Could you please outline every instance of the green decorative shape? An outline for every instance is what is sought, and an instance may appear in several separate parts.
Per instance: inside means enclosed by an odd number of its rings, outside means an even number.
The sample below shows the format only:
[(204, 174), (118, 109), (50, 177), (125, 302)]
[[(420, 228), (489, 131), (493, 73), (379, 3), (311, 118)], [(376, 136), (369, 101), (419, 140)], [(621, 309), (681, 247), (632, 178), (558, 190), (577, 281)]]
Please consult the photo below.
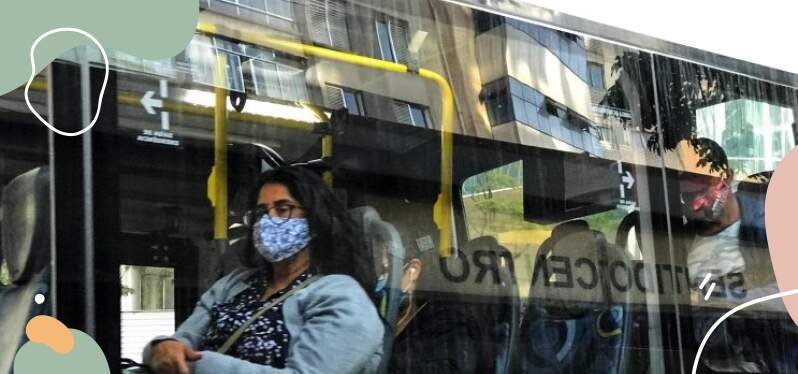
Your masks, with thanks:
[(69, 329), (75, 340), (74, 348), (68, 353), (64, 354), (57, 353), (48, 346), (43, 344), (30, 342), (23, 345), (17, 353), (14, 361), (13, 372), (17, 374), (34, 374), (57, 373), (69, 374), (73, 373), (88, 374), (110, 374), (110, 369), (104, 354), (98, 344), (88, 335), (79, 330)]
[[(114, 51), (121, 51), (141, 58), (155, 60), (173, 57), (187, 47), (195, 30), (199, 12), (199, 0), (79, 0), (57, 1), (27, 0), (4, 0), (0, 5), (0, 38), (4, 50), (0, 73), (0, 96), (25, 84), (31, 75), (30, 48), (36, 39), (49, 30), (68, 27), (81, 29), (96, 37), (109, 55)], [(59, 56), (73, 48), (84, 45), (96, 48), (90, 40), (80, 34), (69, 32), (52, 34), (40, 42), (34, 54), (37, 74)]]

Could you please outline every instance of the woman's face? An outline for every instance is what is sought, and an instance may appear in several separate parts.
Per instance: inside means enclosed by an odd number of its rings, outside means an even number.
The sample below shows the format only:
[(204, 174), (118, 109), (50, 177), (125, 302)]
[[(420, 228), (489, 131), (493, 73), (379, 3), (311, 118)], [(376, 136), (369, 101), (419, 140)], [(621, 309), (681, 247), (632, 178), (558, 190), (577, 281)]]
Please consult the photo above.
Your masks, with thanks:
[(280, 183), (266, 183), (261, 189), (259, 193), (257, 204), (268, 209), (270, 214), (274, 216), (282, 216), (282, 218), (288, 218), (283, 215), (290, 213), (290, 218), (303, 218), (305, 217), (305, 212), (301, 205), (291, 194), (287, 186)]

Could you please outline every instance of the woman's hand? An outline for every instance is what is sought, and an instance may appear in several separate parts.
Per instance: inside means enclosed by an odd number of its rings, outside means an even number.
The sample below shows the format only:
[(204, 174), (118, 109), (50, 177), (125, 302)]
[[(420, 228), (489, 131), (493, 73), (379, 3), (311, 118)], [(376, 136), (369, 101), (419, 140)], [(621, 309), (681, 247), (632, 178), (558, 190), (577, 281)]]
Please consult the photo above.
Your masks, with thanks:
[(188, 347), (184, 344), (175, 340), (165, 340), (155, 344), (153, 348), (150, 363), (150, 367), (158, 374), (189, 374), (187, 361), (194, 361), (198, 360), (202, 357), (200, 353)]

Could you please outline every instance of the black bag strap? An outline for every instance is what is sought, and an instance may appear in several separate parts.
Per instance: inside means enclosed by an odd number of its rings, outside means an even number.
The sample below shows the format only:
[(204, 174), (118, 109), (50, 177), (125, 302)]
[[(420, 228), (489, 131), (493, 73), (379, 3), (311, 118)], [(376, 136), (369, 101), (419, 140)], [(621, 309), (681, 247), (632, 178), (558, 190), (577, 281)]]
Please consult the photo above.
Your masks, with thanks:
[(225, 342), (217, 351), (218, 352), (223, 354), (227, 353), (249, 327), (253, 323), (263, 315), (269, 309), (283, 302), (288, 298), (303, 289), (321, 277), (321, 275), (314, 275), (296, 286), (292, 289), (274, 300), (266, 304), (259, 310), (248, 320), (237, 329)]

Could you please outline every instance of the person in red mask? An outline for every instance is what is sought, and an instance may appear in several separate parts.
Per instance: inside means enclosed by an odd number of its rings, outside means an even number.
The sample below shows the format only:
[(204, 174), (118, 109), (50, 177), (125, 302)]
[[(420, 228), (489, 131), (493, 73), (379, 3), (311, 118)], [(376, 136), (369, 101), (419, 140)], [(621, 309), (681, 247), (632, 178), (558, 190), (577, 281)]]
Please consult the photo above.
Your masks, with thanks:
[[(696, 344), (702, 340), (713, 323), (728, 310), (747, 301), (778, 292), (770, 261), (764, 217), (765, 193), (767, 189), (767, 173), (761, 173), (764, 177), (755, 182), (749, 177), (736, 179), (722, 146), (709, 139), (701, 138), (680, 143), (680, 157), (686, 170), (679, 174), (679, 189), (687, 239), (687, 266), (693, 294), (693, 314), (691, 319)], [(784, 326), (793, 325), (782, 303), (778, 301), (752, 309), (739, 312), (720, 326), (709, 339), (702, 358), (703, 365), (715, 371), (756, 372), (796, 372), (798, 365), (798, 333)], [(719, 285), (713, 292), (712, 283)], [(764, 314), (761, 308), (768, 309)]]

